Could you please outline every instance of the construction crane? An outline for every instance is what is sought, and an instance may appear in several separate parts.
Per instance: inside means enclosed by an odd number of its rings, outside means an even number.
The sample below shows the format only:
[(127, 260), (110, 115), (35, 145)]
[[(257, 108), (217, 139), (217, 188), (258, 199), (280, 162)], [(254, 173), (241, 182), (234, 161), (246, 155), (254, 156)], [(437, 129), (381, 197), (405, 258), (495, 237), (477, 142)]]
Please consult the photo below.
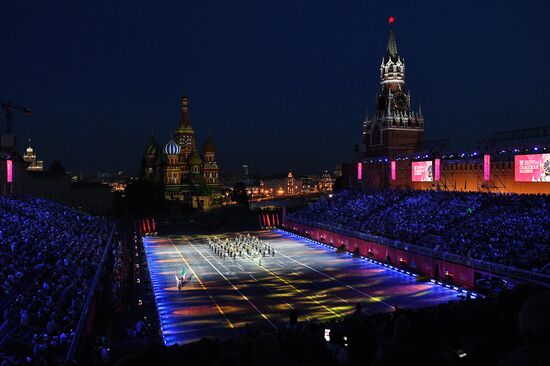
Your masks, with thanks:
[(0, 99), (1, 113), (6, 114), (6, 122), (5, 135), (12, 135), (13, 125), (13, 110), (20, 111), (28, 115), (32, 115), (32, 112), (30, 108), (24, 106), (18, 105), (6, 100)]

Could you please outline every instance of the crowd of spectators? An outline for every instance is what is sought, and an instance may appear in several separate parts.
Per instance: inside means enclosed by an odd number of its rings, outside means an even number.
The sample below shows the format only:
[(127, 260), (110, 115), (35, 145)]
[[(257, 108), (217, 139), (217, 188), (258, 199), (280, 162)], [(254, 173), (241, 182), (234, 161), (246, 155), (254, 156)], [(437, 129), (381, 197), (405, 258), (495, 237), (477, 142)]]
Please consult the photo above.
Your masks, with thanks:
[(118, 245), (114, 246), (112, 250), (112, 255), (113, 263), (112, 267), (111, 290), (111, 299), (112, 303), (116, 306), (120, 306), (122, 299), (122, 286), (124, 279), (125, 274), (124, 271), (124, 258), (123, 247), (121, 242), (119, 242)]
[(26, 197), (0, 196), (0, 280), (2, 323), (9, 325), (5, 329), (16, 329), (14, 333), (23, 338), (28, 338), (33, 346), (27, 357), (29, 362), (45, 362), (57, 350), (66, 349), (71, 340), (90, 286), (109, 236), (112, 224), (106, 219), (91, 216), (82, 212), (42, 199)]
[(320, 323), (311, 322), (297, 323), (292, 322), (276, 331), (261, 329), (244, 329), (228, 339), (206, 339), (180, 346), (150, 348), (121, 358), (114, 364), (119, 365), (147, 364), (226, 365), (262, 366), (297, 365), (476, 365), (546, 365), (550, 354), (550, 317), (547, 310), (550, 305), (550, 292), (535, 287), (521, 287), (488, 298), (464, 299), (431, 307), (412, 309), (397, 309), (392, 313), (366, 314), (358, 304), (354, 314), (342, 320)]
[(547, 223), (550, 212), (550, 195), (540, 195), (494, 194), (490, 193), (405, 190), (345, 190), (331, 197), (323, 198), (301, 210), (287, 216), (291, 220), (307, 224), (329, 226), (335, 228), (361, 232), (414, 244), (427, 246), (437, 250), (529, 270), (538, 271), (550, 262), (550, 227)]

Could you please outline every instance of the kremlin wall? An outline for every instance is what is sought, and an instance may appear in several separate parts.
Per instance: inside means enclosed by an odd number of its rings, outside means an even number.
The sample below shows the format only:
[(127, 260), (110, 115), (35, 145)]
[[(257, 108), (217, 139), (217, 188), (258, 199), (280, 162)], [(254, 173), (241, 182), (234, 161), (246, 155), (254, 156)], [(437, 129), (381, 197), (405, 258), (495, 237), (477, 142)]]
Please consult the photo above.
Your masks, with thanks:
[[(515, 160), (520, 158), (508, 152), (504, 153), (494, 152), (494, 154), (475, 154), (480, 156), (459, 159), (432, 158), (424, 158), (424, 160), (416, 160), (416, 156), (427, 156), (425, 155), (412, 155), (408, 158), (403, 158), (392, 160), (385, 158), (375, 161), (366, 158), (361, 164), (357, 163), (357, 169), (363, 171), (355, 177), (357, 185), (376, 188), (395, 188), (421, 190), (437, 189), (451, 191), (467, 191), (499, 193), (538, 194), (550, 194), (550, 182), (542, 181), (521, 181), (517, 179)], [(430, 181), (413, 181), (412, 163), (428, 161), (435, 167), (435, 159), (440, 160), (440, 170), (439, 179), (434, 175)], [(524, 149), (522, 155), (547, 155), (545, 154), (534, 154), (537, 150), (529, 149)], [(484, 163), (484, 155), (489, 155), (490, 162), (488, 169)], [(392, 161), (396, 163), (392, 180)]]

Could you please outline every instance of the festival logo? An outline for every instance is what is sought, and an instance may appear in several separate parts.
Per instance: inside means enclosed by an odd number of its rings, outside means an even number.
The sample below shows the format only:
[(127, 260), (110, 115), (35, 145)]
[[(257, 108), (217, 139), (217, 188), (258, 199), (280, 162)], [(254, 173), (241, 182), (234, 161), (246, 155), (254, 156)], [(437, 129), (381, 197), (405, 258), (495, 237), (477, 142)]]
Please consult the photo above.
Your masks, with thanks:
[(433, 161), (421, 161), (419, 162), (412, 162), (412, 182), (433, 182)]
[(526, 182), (550, 182), (550, 154), (533, 154), (529, 155), (515, 155), (515, 181)]

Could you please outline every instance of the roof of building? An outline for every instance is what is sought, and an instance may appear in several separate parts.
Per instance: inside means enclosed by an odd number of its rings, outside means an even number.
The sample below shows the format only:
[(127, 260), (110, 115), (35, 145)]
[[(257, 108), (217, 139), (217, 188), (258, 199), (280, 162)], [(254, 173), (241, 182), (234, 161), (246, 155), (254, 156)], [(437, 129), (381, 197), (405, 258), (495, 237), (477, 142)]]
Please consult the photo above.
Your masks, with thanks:
[(180, 154), (181, 150), (181, 147), (172, 139), (170, 139), (164, 148), (164, 153), (167, 155), (176, 155)]
[(200, 165), (202, 164), (202, 160), (199, 155), (197, 151), (195, 149), (188, 159), (188, 164), (191, 165)]
[(32, 155), (34, 151), (32, 147), (31, 146), (31, 140), (29, 137), (28, 142), (28, 146), (26, 150), (27, 155)]
[(144, 149), (144, 154), (147, 155), (156, 155), (160, 150), (160, 146), (156, 141), (153, 134), (152, 134), (150, 139)]
[(178, 132), (194, 133), (191, 124), (188, 112), (188, 97), (184, 95), (181, 100), (182, 106), (181, 116), (179, 125), (177, 129), (177, 133)]
[(206, 152), (211, 152), (215, 153), (216, 151), (216, 146), (213, 139), (211, 135), (209, 133), (209, 135), (203, 146), (203, 151)]
[(386, 58), (391, 58), (392, 60), (396, 60), (398, 56), (398, 52), (397, 48), (396, 39), (393, 27), (394, 19), (393, 17), (390, 17), (391, 20), (389, 21), (390, 27), (388, 40), (386, 54)]

